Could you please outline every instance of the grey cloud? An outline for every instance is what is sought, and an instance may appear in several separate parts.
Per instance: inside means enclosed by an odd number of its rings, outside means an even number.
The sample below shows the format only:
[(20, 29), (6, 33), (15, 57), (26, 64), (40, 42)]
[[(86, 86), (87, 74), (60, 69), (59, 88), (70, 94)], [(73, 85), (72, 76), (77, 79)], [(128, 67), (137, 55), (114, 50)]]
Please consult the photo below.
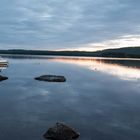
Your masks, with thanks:
[[(140, 13), (139, 9), (140, 1), (138, 0), (90, 0), (73, 0), (69, 1), (65, 0), (39, 0), (23, 0), (25, 1), (13, 0), (12, 2), (10, 0), (0, 1), (0, 43), (8, 46), (7, 48), (13, 47), (14, 44), (20, 47), (26, 46), (30, 46), (32, 48), (37, 49), (38, 47), (44, 49), (61, 49), (70, 47), (78, 47), (85, 44), (91, 43), (102, 42), (106, 40), (117, 38), (124, 35), (134, 35), (140, 34), (140, 21), (139, 17)], [(0, 45), (1, 49), (3, 45)]]

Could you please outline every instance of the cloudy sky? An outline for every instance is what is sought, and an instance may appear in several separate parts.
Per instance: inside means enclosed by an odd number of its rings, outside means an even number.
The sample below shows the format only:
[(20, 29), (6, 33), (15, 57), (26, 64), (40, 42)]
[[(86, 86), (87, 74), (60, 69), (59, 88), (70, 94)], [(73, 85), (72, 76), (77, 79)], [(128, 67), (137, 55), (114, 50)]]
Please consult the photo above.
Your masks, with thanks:
[(120, 47), (135, 46), (140, 46), (140, 0), (69, 0), (7, 0), (0, 0), (0, 49), (11, 49), (15, 48), (22, 49), (40, 49), (53, 50), (72, 49), (85, 50), (89, 51), (99, 49)]

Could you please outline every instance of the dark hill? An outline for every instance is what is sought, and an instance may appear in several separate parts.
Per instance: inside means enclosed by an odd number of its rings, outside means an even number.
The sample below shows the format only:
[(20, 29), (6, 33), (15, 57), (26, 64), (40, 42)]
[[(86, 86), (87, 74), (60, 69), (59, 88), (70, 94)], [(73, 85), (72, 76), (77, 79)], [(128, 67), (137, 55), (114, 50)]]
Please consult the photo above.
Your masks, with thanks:
[(15, 55), (13, 54), (24, 55), (51, 55), (68, 56), (77, 56), (94, 57), (110, 57), (127, 58), (140, 58), (140, 47), (129, 47), (127, 48), (111, 49), (104, 50), (100, 51), (93, 52), (81, 51), (50, 51), (34, 50), (26, 50), (18, 49), (20, 50), (15, 49), (11, 50), (0, 50), (0, 54), (10, 54)]

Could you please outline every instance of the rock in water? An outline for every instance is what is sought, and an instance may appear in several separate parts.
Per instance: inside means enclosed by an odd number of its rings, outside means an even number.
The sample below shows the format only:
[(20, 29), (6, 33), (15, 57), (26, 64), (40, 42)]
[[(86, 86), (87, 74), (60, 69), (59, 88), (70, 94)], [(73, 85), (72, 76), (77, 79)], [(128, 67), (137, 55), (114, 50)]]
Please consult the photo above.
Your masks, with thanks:
[(55, 82), (65, 82), (66, 80), (67, 79), (63, 76), (51, 75), (43, 75), (39, 77), (34, 78), (37, 80), (42, 81)]
[(9, 77), (1, 76), (0, 74), (0, 81), (7, 80), (8, 78)]
[(77, 139), (80, 135), (81, 134), (77, 132), (72, 128), (68, 126), (63, 123), (59, 123), (59, 122), (53, 127), (49, 128), (47, 132), (43, 135), (45, 137), (43, 138), (54, 140), (68, 140)]

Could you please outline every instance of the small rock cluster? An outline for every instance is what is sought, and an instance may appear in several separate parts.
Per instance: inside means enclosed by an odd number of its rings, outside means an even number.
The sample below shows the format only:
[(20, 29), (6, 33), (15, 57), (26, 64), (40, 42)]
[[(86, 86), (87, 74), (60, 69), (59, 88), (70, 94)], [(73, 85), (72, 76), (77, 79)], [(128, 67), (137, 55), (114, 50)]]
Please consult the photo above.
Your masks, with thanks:
[(48, 130), (43, 136), (44, 138), (52, 140), (68, 140), (77, 139), (80, 135), (81, 134), (72, 128), (63, 123), (59, 123), (59, 122), (55, 124), (56, 125), (52, 127), (48, 129)]
[(41, 75), (43, 76), (36, 77), (35, 80), (43, 81), (52, 82), (65, 82), (66, 80), (67, 79), (63, 76), (51, 75)]
[(1, 76), (0, 74), (0, 81), (7, 80), (8, 78), (9, 77)]

